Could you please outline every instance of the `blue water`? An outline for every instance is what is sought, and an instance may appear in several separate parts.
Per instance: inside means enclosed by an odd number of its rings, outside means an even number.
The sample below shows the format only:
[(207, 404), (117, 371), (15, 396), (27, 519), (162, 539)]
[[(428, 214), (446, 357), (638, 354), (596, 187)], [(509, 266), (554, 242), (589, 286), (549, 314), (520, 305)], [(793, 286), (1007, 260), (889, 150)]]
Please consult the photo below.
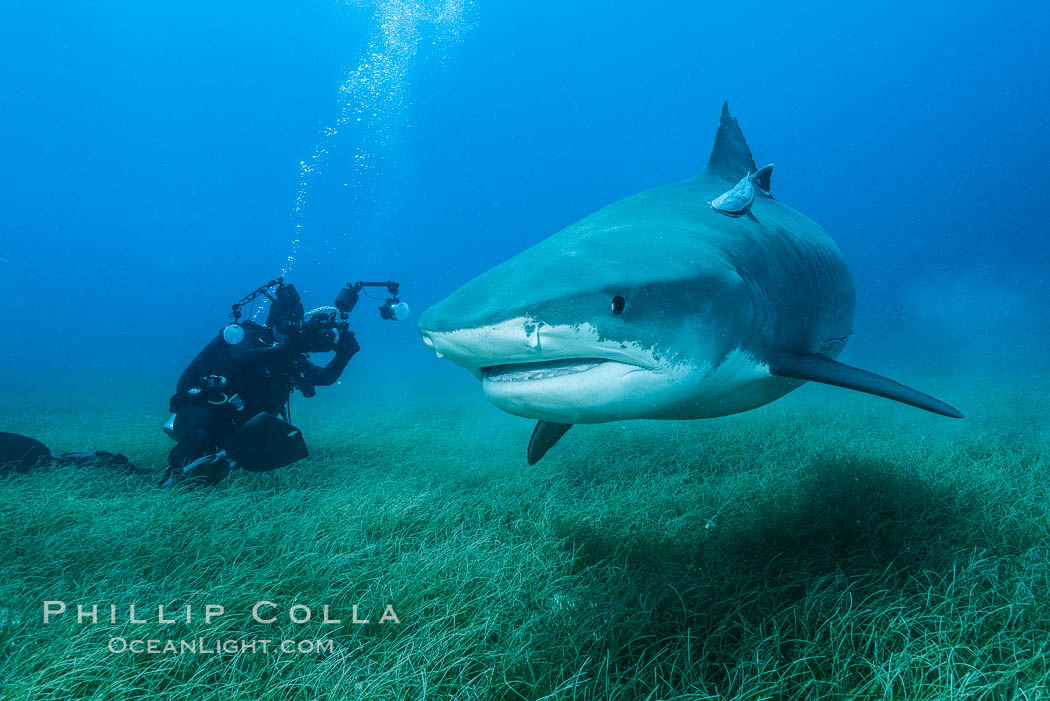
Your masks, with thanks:
[(231, 302), (285, 269), (309, 307), (329, 303), (342, 283), (360, 279), (397, 279), (415, 314), (409, 322), (383, 322), (365, 299), (352, 318), (363, 350), (350, 364), (344, 385), (374, 377), (408, 386), (435, 378), (471, 379), (418, 343), (417, 313), (470, 278), (603, 205), (646, 188), (693, 176), (706, 162), (722, 100), (729, 100), (759, 163), (774, 162), (773, 194), (822, 224), (839, 244), (857, 279), (856, 331), (843, 359), (913, 380), (923, 371), (965, 380), (982, 376), (1044, 377), (1050, 329), (1045, 310), (1048, 252), (1045, 212), (1050, 183), (1049, 11), (1043, 3), (821, 3), (430, 2), (206, 3), (191, 1), (170, 5), (135, 2), (6, 4), (0, 22), (0, 198), (0, 359), (5, 390), (106, 392), (137, 387), (155, 394), (159, 412), (184, 363), (225, 323)]

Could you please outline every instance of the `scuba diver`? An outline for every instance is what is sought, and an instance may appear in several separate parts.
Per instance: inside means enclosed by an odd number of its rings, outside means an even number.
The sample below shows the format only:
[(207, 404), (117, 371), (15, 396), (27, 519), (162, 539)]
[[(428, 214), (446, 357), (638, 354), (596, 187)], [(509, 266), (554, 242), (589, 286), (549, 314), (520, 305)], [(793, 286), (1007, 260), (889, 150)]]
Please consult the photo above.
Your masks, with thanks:
[[(321, 307), (306, 314), (295, 287), (279, 278), (261, 286), (232, 306), (233, 322), (224, 327), (193, 360), (180, 377), (169, 405), (172, 416), (164, 430), (177, 442), (168, 457), (169, 469), (160, 487), (186, 483), (215, 485), (237, 467), (256, 472), (274, 469), (306, 457), (308, 452), (300, 431), (289, 423), (288, 402), (294, 389), (308, 397), (316, 396), (316, 387), (333, 385), (360, 347), (346, 320), (364, 286), (385, 286), (392, 295), (380, 309), (381, 317), (396, 320), (408, 315), (408, 306), (397, 298), (398, 282), (352, 283), (343, 288), (332, 307)], [(261, 296), (271, 301), (264, 326), (241, 318), (241, 308)], [(319, 366), (308, 360), (309, 353), (335, 351), (327, 366)]]

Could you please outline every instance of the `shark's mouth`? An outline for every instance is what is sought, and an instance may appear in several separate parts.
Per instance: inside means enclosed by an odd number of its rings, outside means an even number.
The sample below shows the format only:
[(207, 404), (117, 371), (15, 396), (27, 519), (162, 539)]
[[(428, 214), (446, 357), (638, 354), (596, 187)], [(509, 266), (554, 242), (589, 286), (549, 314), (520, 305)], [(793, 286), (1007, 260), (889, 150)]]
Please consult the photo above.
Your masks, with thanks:
[(608, 360), (601, 358), (570, 358), (550, 361), (506, 364), (487, 366), (482, 369), (484, 379), (490, 382), (525, 382), (549, 379), (582, 373), (593, 370)]
[[(675, 392), (673, 379), (662, 373), (616, 359), (585, 355), (534, 362), (520, 362), (519, 358), (493, 358), (476, 370), (485, 397), (497, 407), (518, 416), (566, 424), (579, 423), (594, 423), (618, 419), (625, 415), (642, 416), (650, 413), (670, 386)], [(513, 363), (499, 363), (499, 360), (519, 360)]]

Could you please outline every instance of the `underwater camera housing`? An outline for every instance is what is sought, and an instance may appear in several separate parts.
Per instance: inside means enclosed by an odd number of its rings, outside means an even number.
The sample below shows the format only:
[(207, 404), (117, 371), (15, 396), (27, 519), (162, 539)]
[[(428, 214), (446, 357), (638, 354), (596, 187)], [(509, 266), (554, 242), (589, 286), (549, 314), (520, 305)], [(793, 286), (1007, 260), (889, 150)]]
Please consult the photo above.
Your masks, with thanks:
[(367, 287), (385, 287), (389, 295), (379, 308), (380, 317), (386, 320), (397, 321), (406, 318), (410, 312), (408, 305), (399, 299), (399, 283), (394, 281), (372, 282), (359, 281), (347, 284), (338, 294), (331, 307), (322, 307), (307, 313), (306, 318), (299, 331), (299, 346), (303, 352), (326, 352), (334, 349), (341, 336), (349, 327), (347, 319), (359, 300), (361, 294), (372, 297), (362, 290)]
[(336, 310), (329, 311), (332, 307), (328, 307), (308, 313), (308, 319), (301, 326), (298, 338), (298, 346), (301, 351), (309, 353), (330, 351), (334, 349), (342, 333), (347, 329), (349, 325), (344, 316)]
[[(365, 287), (384, 287), (390, 295), (379, 308), (380, 317), (386, 320), (397, 321), (407, 318), (410, 312), (409, 306), (399, 299), (399, 283), (394, 281), (376, 282), (368, 282), (361, 281), (353, 283), (348, 283), (339, 293), (333, 305), (345, 316), (349, 314), (353, 309), (358, 301)], [(365, 296), (371, 296), (365, 292)]]

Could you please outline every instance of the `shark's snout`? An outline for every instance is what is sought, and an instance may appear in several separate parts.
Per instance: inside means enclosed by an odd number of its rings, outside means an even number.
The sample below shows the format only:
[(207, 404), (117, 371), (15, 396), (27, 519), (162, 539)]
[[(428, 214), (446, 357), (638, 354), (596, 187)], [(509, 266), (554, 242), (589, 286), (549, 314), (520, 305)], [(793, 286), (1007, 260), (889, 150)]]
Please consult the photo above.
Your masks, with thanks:
[(438, 351), (435, 343), (431, 335), (426, 332), (421, 330), (421, 337), (423, 342), (429, 349), (434, 351), (439, 359), (445, 356), (439, 351)]

